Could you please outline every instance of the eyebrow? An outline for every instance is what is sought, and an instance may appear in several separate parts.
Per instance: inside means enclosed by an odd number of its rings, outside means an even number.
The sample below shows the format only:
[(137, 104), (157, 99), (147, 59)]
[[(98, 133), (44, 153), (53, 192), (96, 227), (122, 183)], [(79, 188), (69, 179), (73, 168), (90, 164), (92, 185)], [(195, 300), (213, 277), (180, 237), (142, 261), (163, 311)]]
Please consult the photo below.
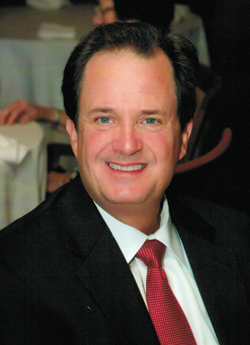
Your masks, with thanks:
[(154, 109), (152, 110), (142, 110), (142, 114), (145, 115), (157, 115), (163, 113), (158, 109)]
[[(90, 115), (96, 113), (105, 113), (103, 114), (110, 113), (114, 113), (115, 110), (112, 108), (95, 108), (88, 113)], [(140, 112), (144, 115), (156, 115), (162, 113), (159, 109), (153, 109), (151, 110), (143, 110)]]
[(91, 110), (88, 114), (89, 115), (91, 115), (95, 113), (105, 113), (103, 114), (109, 113), (113, 113), (114, 111), (114, 109), (112, 108), (95, 108)]

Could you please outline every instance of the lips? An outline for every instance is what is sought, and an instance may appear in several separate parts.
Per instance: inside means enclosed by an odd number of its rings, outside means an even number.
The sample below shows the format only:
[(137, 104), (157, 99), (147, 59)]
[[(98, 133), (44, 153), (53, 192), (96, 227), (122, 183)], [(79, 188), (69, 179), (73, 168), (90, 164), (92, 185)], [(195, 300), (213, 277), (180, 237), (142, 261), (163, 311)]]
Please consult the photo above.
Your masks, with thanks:
[(116, 170), (128, 172), (133, 171), (138, 171), (144, 169), (146, 166), (146, 164), (138, 164), (127, 166), (122, 166), (117, 164), (111, 163), (110, 162), (106, 164), (111, 168), (111, 169)]

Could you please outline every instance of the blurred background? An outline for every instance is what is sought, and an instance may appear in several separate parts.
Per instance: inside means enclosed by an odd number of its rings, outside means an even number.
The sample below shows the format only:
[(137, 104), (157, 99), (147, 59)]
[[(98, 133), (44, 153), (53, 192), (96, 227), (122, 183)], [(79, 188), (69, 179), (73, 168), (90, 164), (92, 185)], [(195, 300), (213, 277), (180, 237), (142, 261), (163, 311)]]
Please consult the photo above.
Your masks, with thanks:
[[(250, 49), (249, 43), (250, 39), (250, 1), (246, 0), (235, 1), (231, 0), (214, 0), (190, 4), (191, 8), (202, 17), (206, 32), (212, 69), (221, 77), (221, 88), (216, 94), (208, 107), (207, 111), (216, 124), (213, 135), (217, 135), (217, 129), (229, 126), (233, 133), (231, 145), (227, 151), (217, 160), (210, 164), (182, 176), (178, 175), (175, 185), (180, 187), (188, 193), (206, 197), (219, 203), (242, 210), (248, 213), (250, 212), (250, 183), (249, 170), (250, 146), (250, 99), (249, 95), (250, 87), (250, 69), (249, 65)], [(184, 179), (188, 178), (189, 183), (185, 183)]]

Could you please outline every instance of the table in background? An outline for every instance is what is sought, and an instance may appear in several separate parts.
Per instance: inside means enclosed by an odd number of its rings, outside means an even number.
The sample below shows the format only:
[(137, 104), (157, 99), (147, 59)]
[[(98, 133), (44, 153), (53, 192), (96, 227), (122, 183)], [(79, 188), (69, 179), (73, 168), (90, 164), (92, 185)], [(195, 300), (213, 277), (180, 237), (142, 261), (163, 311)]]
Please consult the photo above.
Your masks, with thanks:
[(22, 216), (37, 206), (40, 202), (44, 200), (46, 191), (47, 163), (47, 155), (45, 146), (43, 142), (44, 136), (44, 132), (41, 126), (37, 122), (32, 122), (25, 125), (16, 124), (12, 126), (0, 126), (0, 134), (17, 139), (17, 141), (28, 147), (30, 151), (20, 164), (13, 164), (0, 160), (0, 230), (11, 222)]
[[(41, 11), (28, 7), (6, 8), (1, 9), (0, 14), (0, 107), (2, 108), (8, 105), (17, 99), (25, 99), (31, 103), (60, 108), (64, 108), (61, 93), (61, 86), (63, 70), (70, 53), (81, 37), (85, 35), (89, 30), (93, 28), (92, 17), (94, 12), (93, 5), (86, 5), (84, 6), (73, 6), (51, 11)], [(76, 30), (76, 35), (74, 40), (65, 39), (49, 40), (40, 40), (37, 35), (41, 23), (55, 23), (66, 26), (73, 26)]]

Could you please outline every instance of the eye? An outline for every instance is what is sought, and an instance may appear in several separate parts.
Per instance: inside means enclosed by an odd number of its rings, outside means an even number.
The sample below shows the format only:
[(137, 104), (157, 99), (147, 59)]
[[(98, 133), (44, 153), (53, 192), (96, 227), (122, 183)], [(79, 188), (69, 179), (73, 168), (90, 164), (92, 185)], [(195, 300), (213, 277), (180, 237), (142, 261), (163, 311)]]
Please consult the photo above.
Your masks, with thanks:
[(103, 124), (108, 124), (112, 122), (110, 118), (108, 117), (102, 117), (98, 118), (97, 122), (98, 121)]
[(158, 122), (156, 119), (152, 118), (148, 118), (144, 120), (144, 123), (152, 125)]

